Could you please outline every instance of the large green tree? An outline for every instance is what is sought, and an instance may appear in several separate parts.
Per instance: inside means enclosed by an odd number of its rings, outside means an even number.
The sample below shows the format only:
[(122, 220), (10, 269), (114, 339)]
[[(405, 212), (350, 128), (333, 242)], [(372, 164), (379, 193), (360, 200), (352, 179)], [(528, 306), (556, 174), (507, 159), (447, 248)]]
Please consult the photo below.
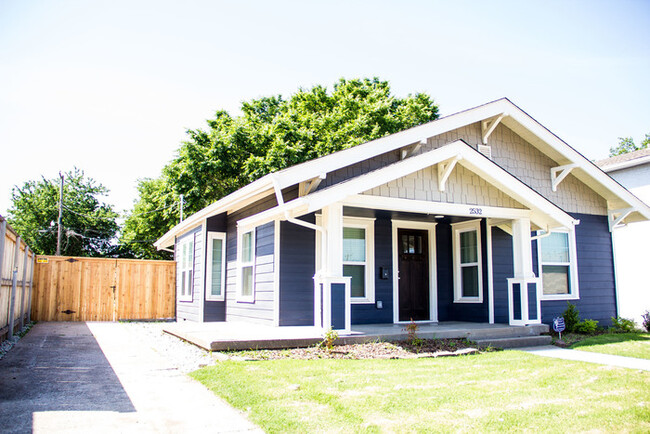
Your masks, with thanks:
[[(116, 220), (117, 215), (113, 210), (112, 206), (102, 202), (101, 197), (108, 193), (108, 189), (91, 178), (85, 176), (82, 170), (76, 168), (64, 174), (61, 255), (66, 256), (104, 256), (114, 254), (114, 242), (117, 235), (118, 227)], [(60, 178), (48, 179), (42, 177), (41, 179), (28, 181), (21, 187), (15, 186), (12, 191), (12, 203), (8, 213), (8, 221), (37, 254), (55, 255), (57, 240), (57, 226), (59, 206)]]
[[(324, 86), (300, 89), (288, 99), (278, 96), (265, 97), (241, 103), (241, 116), (234, 117), (224, 111), (218, 111), (213, 118), (207, 121), (207, 129), (187, 130), (187, 139), (180, 147), (176, 156), (163, 170), (160, 179), (141, 179), (139, 187), (140, 196), (124, 228), (122, 241), (143, 240), (159, 237), (179, 222), (178, 208), (167, 208), (184, 195), (186, 215), (193, 213), (224, 196), (269, 173), (315, 158), (437, 119), (438, 107), (429, 95), (419, 93), (402, 98), (392, 96), (389, 82), (366, 78), (349, 80), (340, 79), (333, 87), (331, 92)], [(162, 257), (150, 244), (142, 244), (137, 248), (139, 257)], [(163, 213), (143, 213), (149, 210), (165, 208)]]
[(638, 146), (631, 137), (619, 137), (619, 142), (618, 146), (610, 148), (610, 157), (621, 155), (650, 147), (650, 134), (645, 134), (645, 137)]

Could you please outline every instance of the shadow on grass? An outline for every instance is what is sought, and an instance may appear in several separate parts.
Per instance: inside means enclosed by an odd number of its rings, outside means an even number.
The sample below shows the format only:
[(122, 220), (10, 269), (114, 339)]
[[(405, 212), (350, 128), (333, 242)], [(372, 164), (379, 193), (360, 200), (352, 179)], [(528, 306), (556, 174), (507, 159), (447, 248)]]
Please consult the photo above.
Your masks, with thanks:
[(609, 333), (601, 335), (593, 336), (571, 345), (571, 348), (575, 349), (581, 347), (587, 347), (633, 341), (645, 342), (650, 344), (650, 334), (645, 333)]

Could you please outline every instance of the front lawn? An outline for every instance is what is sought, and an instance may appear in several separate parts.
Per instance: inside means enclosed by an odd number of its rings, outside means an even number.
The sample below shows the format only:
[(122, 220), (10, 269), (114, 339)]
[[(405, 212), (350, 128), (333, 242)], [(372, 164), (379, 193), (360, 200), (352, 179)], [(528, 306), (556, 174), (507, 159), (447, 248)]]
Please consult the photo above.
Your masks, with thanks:
[(607, 354), (640, 358), (646, 359), (650, 359), (650, 333), (609, 333), (587, 338), (572, 345), (571, 348), (578, 350)]
[(267, 432), (351, 432), (500, 431), (504, 430), (531, 431), (650, 431), (650, 373), (598, 365), (550, 359), (516, 351), (504, 351), (477, 355), (437, 359), (373, 360), (282, 360), (247, 362), (228, 361), (196, 371), (191, 375), (246, 414)]

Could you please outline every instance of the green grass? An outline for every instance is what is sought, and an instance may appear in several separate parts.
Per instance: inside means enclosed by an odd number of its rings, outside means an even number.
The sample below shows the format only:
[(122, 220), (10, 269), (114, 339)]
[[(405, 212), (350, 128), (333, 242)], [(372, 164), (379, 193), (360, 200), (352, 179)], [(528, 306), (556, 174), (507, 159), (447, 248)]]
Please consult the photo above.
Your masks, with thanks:
[(607, 354), (625, 356), (646, 359), (650, 359), (650, 333), (609, 333), (601, 335), (594, 336), (573, 344), (571, 348), (582, 351), (586, 351)]
[(379, 360), (281, 360), (257, 362), (225, 362), (196, 371), (191, 375), (246, 414), (267, 432), (361, 432), (536, 431), (585, 431), (592, 430), (614, 432), (629, 431), (650, 432), (650, 372), (640, 371), (545, 358), (515, 351), (505, 351), (471, 356), (435, 359)]

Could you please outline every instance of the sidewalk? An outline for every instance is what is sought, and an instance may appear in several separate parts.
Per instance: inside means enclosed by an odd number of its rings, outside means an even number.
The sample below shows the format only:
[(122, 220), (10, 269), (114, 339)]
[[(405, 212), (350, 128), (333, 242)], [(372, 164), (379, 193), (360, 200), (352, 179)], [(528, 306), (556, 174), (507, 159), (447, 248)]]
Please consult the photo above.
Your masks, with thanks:
[(546, 346), (519, 348), (517, 350), (545, 357), (576, 361), (580, 361), (605, 365), (633, 369), (650, 371), (650, 360), (628, 357), (612, 355), (569, 349), (565, 349), (550, 345)]
[(0, 362), (0, 425), (5, 433), (109, 433), (262, 432), (243, 415), (204, 387), (181, 372), (140, 336), (118, 323), (38, 323)]

